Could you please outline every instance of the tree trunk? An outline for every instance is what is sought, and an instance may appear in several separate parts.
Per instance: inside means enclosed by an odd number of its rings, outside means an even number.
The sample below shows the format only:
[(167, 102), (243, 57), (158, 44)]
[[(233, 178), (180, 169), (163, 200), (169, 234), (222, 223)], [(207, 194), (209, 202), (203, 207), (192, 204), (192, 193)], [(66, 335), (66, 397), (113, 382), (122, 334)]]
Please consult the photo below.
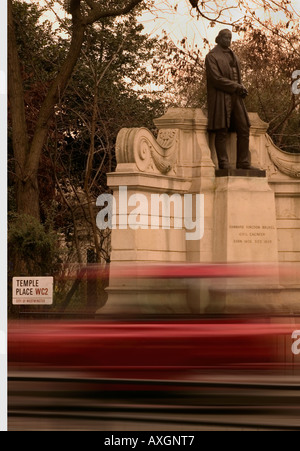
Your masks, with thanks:
[(80, 1), (77, 6), (79, 11), (74, 10), (72, 39), (68, 55), (56, 78), (53, 82), (42, 105), (35, 129), (35, 132), (31, 143), (29, 143), (26, 120), (22, 78), (15, 34), (12, 7), (12, 0), (8, 1), (8, 30), (9, 36), (8, 40), (9, 74), (9, 101), (12, 123), (12, 134), (14, 155), (15, 159), (16, 185), (17, 210), (19, 214), (27, 214), (40, 220), (39, 192), (38, 183), (38, 173), (40, 161), (44, 145), (54, 111), (55, 106), (60, 100), (66, 88), (80, 54), (84, 38), (86, 26), (82, 22), (79, 9), (80, 7)]
[(19, 214), (27, 213), (39, 219), (39, 196), (37, 179), (37, 175), (26, 181), (24, 180), (25, 172), (25, 166), (29, 153), (29, 146), (26, 121), (24, 95), (22, 77), (18, 55), (17, 45), (14, 27), (14, 22), (12, 8), (12, 1), (8, 1), (8, 82), (9, 104), (12, 123), (12, 137), (15, 162), (16, 186), (17, 210)]
[(33, 217), (40, 220), (40, 211), (39, 196), (38, 179), (37, 175), (33, 175), (31, 178), (26, 181), (18, 180), (16, 189), (17, 193), (17, 210), (18, 214), (25, 214)]
[(54, 112), (55, 106), (61, 99), (71, 77), (81, 52), (87, 26), (105, 17), (114, 17), (128, 13), (143, 0), (131, 0), (127, 6), (102, 11), (102, 6), (92, 2), (91, 11), (88, 17), (83, 16), (81, 10), (81, 0), (70, 0), (70, 13), (72, 14), (73, 26), (70, 48), (65, 61), (51, 86), (41, 107), (31, 145), (28, 137), (24, 101), (24, 95), (14, 27), (12, 8), (12, 0), (8, 1), (9, 47), (9, 95), (13, 134), (13, 142), (17, 181), (17, 205), (18, 213), (25, 213), (40, 219), (39, 208), (38, 170), (43, 149)]
[(38, 182), (38, 172), (40, 160), (52, 117), (53, 117), (55, 105), (59, 102), (66, 88), (80, 54), (84, 38), (85, 28), (80, 23), (74, 28), (71, 45), (67, 58), (58, 75), (54, 81), (47, 95), (41, 108), (34, 135), (30, 148), (29, 155), (25, 165), (23, 183), (19, 185), (18, 194), (19, 203), (21, 210), (36, 217), (36, 212), (38, 208), (39, 197)]
[(52, 117), (53, 117), (55, 105), (60, 102), (61, 99), (69, 81), (81, 52), (82, 45), (84, 40), (85, 28), (80, 22), (76, 26), (74, 23), (71, 46), (68, 55), (60, 71), (49, 90), (41, 108), (30, 150), (29, 158), (27, 162), (26, 169), (27, 175), (29, 176), (33, 173), (37, 172), (43, 147), (45, 142)]

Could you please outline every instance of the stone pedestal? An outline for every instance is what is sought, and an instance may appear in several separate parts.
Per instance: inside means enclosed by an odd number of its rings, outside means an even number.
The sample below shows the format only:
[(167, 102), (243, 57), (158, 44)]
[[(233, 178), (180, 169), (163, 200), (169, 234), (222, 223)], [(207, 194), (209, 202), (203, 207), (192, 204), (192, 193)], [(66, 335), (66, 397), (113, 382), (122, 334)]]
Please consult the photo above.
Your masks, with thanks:
[(214, 228), (214, 262), (225, 263), (254, 263), (259, 262), (263, 263), (278, 262), (278, 248), (276, 218), (275, 199), (274, 193), (271, 189), (265, 177), (250, 176), (244, 177), (238, 173), (227, 177), (216, 177), (216, 184)]
[[(229, 171), (216, 171), (215, 213), (214, 222), (214, 262), (223, 263), (262, 264), (276, 264), (278, 260), (278, 245), (275, 200), (275, 195), (269, 185), (264, 171), (253, 171), (231, 170)], [(280, 290), (279, 281), (275, 274), (270, 280), (241, 279), (237, 277), (232, 280), (228, 279), (224, 281), (220, 280), (210, 288), (210, 302), (206, 311), (213, 313), (258, 313), (269, 312), (277, 308), (280, 301)]]
[[(111, 262), (119, 264), (136, 263), (157, 263), (166, 262), (171, 263), (182, 262), (186, 261), (186, 248), (185, 243), (186, 239), (184, 227), (179, 228), (175, 227), (184, 206), (184, 195), (190, 187), (190, 182), (181, 178), (160, 175), (156, 174), (126, 173), (117, 172), (108, 175), (108, 182), (113, 191), (116, 204), (116, 213), (114, 218), (115, 228), (112, 232), (111, 243), (112, 247)], [(164, 196), (168, 192), (168, 196)]]
[[(283, 261), (299, 264), (300, 254), (300, 218), (299, 214), (300, 196), (300, 156), (284, 153), (274, 145), (266, 133), (268, 126), (255, 114), (250, 114), (251, 126), (250, 148), (253, 166), (261, 169), (257, 171), (229, 170), (215, 170), (217, 164), (212, 135), (207, 134), (207, 117), (201, 109), (170, 108), (164, 116), (154, 121), (158, 131), (157, 139), (145, 128), (121, 129), (116, 145), (117, 169), (113, 174), (108, 174), (108, 185), (113, 192), (115, 212), (113, 216), (111, 271), (107, 306), (99, 313), (120, 312), (196, 312), (233, 312), (254, 311), (258, 307), (267, 312), (282, 288), (276, 281), (262, 281), (255, 287), (253, 279), (237, 284), (237, 277), (224, 283), (222, 278), (201, 281), (187, 287), (179, 280), (160, 281), (140, 278), (122, 279), (118, 275), (119, 265), (194, 263), (198, 264), (229, 263), (264, 265)], [(204, 234), (201, 239), (187, 240), (187, 230), (181, 219), (186, 195), (204, 196)], [(236, 136), (232, 133), (228, 138), (228, 151), (232, 167), (236, 162)], [(161, 207), (151, 210), (152, 195), (161, 197)], [(295, 303), (299, 298), (299, 277), (295, 284)], [(195, 202), (192, 217), (187, 223), (195, 222), (196, 211)], [(124, 188), (128, 197), (124, 198)]]
[[(163, 116), (154, 121), (159, 131), (157, 139), (146, 129), (123, 129), (119, 134), (117, 141), (117, 172), (108, 175), (108, 185), (113, 191), (116, 210), (113, 220), (112, 240), (111, 273), (107, 305), (100, 313), (118, 312), (167, 313), (188, 313), (187, 291), (184, 282), (179, 279), (163, 280), (143, 279), (135, 278), (123, 280), (118, 276), (118, 268), (123, 265), (169, 264), (191, 262), (212, 261), (213, 235), (212, 237), (215, 176), (215, 167), (211, 158), (207, 132), (207, 119), (201, 109), (171, 109)], [(201, 221), (205, 227), (204, 234), (195, 233), (195, 238), (189, 239), (194, 230), (190, 228), (190, 224), (196, 224), (195, 231), (200, 228), (197, 220), (201, 209)], [(138, 219), (134, 228), (129, 222), (134, 216)], [(159, 207), (154, 204), (159, 198)], [(186, 208), (187, 204), (193, 207)]]
[[(205, 229), (204, 236), (199, 240), (186, 240), (185, 244), (186, 254), (185, 262), (190, 263), (203, 263), (212, 262), (213, 258), (213, 227), (214, 205), (215, 175), (215, 166), (212, 160), (212, 156), (207, 128), (207, 118), (203, 110), (192, 108), (170, 108), (164, 116), (155, 120), (155, 124), (160, 131), (160, 134), (166, 132), (170, 129), (174, 129), (178, 131), (178, 155), (176, 171), (176, 175), (190, 181), (190, 185), (187, 193), (192, 194), (194, 197), (200, 194), (204, 196), (204, 221)], [(193, 218), (196, 218), (195, 207), (195, 201), (194, 206)]]

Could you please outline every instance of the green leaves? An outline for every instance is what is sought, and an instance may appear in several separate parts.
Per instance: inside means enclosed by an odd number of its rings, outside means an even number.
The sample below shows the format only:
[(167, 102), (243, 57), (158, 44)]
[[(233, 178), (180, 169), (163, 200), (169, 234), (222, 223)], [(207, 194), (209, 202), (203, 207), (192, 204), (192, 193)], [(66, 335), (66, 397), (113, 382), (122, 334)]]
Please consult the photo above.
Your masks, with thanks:
[[(14, 220), (10, 225), (8, 236), (9, 258), (12, 261), (22, 262), (23, 268), (23, 272), (30, 276), (40, 276), (52, 273), (55, 273), (59, 261), (58, 254), (58, 236), (55, 232), (40, 224), (38, 220), (28, 215), (16, 215)], [(20, 270), (17, 263), (15, 266)]]

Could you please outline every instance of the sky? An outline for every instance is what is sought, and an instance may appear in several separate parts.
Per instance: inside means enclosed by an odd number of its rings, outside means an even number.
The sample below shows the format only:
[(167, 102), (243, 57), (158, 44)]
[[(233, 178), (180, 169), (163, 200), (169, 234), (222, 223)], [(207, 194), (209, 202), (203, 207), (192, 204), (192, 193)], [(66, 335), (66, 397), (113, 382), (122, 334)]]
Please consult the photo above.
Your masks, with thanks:
[[(160, 35), (164, 30), (172, 40), (176, 43), (180, 42), (184, 37), (188, 37), (188, 44), (193, 47), (197, 44), (200, 48), (203, 44), (203, 38), (207, 39), (212, 47), (215, 42), (215, 38), (219, 31), (226, 26), (221, 24), (216, 24), (213, 28), (209, 26), (209, 21), (202, 18), (198, 19), (194, 10), (192, 10), (189, 0), (154, 0), (154, 7), (151, 12), (145, 12), (140, 19), (144, 26), (147, 33), (153, 35)], [(238, 3), (238, 0), (208, 0), (208, 6), (213, 5), (214, 9), (216, 4), (220, 7), (230, 6), (230, 10), (224, 13), (224, 17), (228, 19), (236, 20), (243, 17), (244, 13), (238, 8), (231, 9)], [(262, 9), (258, 9), (257, 5), (263, 0), (244, 0), (248, 5), (250, 10), (255, 10), (257, 15), (261, 18), (266, 18), (271, 15), (273, 21), (282, 20), (286, 20), (283, 13), (278, 14), (271, 13)], [(300, 0), (293, 0), (292, 5), (300, 19)], [(47, 2), (47, 0), (25, 0), (29, 2), (41, 4)], [(66, 12), (57, 10), (58, 15), (66, 16)], [(54, 21), (56, 20), (54, 13), (47, 16)], [(174, 5), (178, 5), (176, 13), (174, 13)], [(267, 1), (276, 3), (276, 0), (269, 0)], [(210, 16), (213, 17), (216, 15), (211, 13)]]
[[(216, 23), (214, 27), (210, 26), (209, 21), (203, 18), (197, 18), (196, 12), (192, 9), (188, 0), (183, 0), (179, 1), (173, 0), (155, 0), (155, 5), (159, 12), (153, 13), (145, 13), (142, 18), (143, 23), (147, 32), (151, 34), (160, 34), (164, 29), (175, 43), (181, 41), (184, 37), (188, 37), (188, 42), (192, 47), (196, 44), (202, 47), (203, 38), (207, 39), (211, 46), (215, 45), (215, 38), (221, 29), (232, 27)], [(255, 10), (257, 16), (263, 19), (271, 17), (275, 24), (278, 20), (286, 20), (284, 13), (270, 13), (270, 10), (265, 11), (257, 8), (257, 3), (262, 3), (258, 0), (246, 0), (250, 10)], [(224, 13), (224, 17), (231, 22), (243, 17), (244, 13), (238, 8), (234, 8)], [(237, 0), (215, 0), (209, 4), (218, 4), (220, 7), (225, 5), (232, 7), (236, 6)], [(300, 0), (293, 0), (292, 6), (300, 19)], [(171, 10), (170, 5), (178, 4), (178, 8), (176, 14)], [(215, 14), (210, 14), (210, 17), (215, 17)]]

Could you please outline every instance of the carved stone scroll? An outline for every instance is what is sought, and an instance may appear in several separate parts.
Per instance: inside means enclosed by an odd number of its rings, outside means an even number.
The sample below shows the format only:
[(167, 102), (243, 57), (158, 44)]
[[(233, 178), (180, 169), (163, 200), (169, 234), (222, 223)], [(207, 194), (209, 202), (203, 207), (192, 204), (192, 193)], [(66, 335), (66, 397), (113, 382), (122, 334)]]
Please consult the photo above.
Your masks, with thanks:
[(165, 129), (160, 131), (157, 140), (147, 128), (132, 128), (130, 129), (122, 129), (118, 136), (116, 146), (116, 153), (118, 165), (126, 163), (135, 163), (139, 172), (158, 173), (165, 175), (172, 173), (176, 174), (176, 165), (178, 153), (178, 130), (167, 130)]
[(269, 135), (266, 135), (267, 146), (269, 155), (271, 160), (277, 169), (281, 172), (287, 175), (292, 178), (300, 178), (300, 154), (294, 154), (285, 152), (276, 146)]

